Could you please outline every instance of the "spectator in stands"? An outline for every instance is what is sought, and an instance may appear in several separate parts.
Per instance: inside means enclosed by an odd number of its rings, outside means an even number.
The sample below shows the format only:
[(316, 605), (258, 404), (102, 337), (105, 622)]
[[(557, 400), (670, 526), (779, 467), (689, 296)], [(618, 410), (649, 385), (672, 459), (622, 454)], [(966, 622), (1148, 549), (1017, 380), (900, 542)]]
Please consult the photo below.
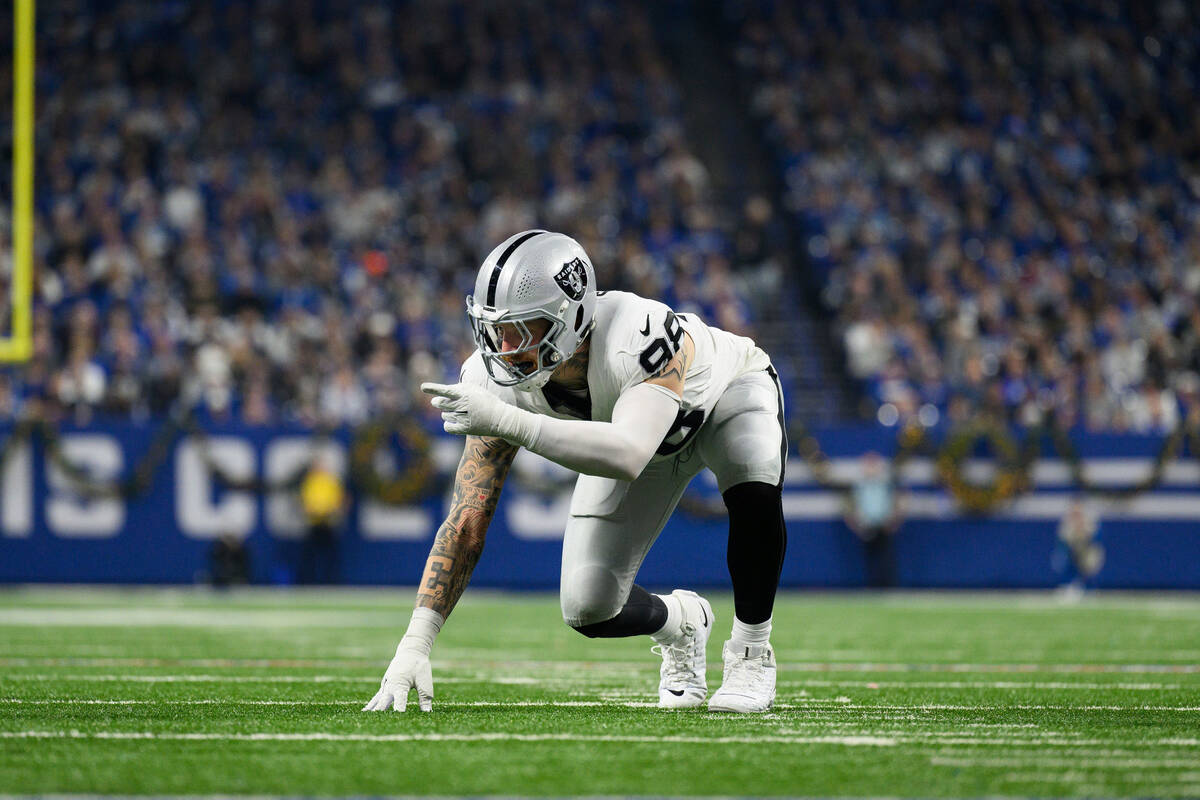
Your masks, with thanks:
[(810, 266), (822, 276), (824, 295), (842, 333), (850, 370), (870, 399), (868, 413), (909, 389), (956, 420), (990, 412), (1018, 424), (1034, 425), (1050, 417), (1097, 430), (1161, 432), (1177, 423), (1179, 408), (1172, 390), (1199, 358), (1195, 296), (1200, 292), (1200, 206), (1194, 184), (1200, 161), (1195, 141), (1195, 85), (1200, 79), (1200, 15), (1195, 7), (1175, 0), (1151, 6), (1119, 1), (1099, 6), (1069, 2), (965, 4), (934, 0), (914, 9), (864, 1), (803, 3), (739, 3), (726, 6), (740, 32), (736, 57), (753, 87), (752, 104), (770, 138)]
[[(42, 394), (81, 420), (98, 411), (125, 418), (165, 413), (180, 397), (215, 421), (356, 424), (369, 416), (410, 407), (405, 378), (415, 360), (435, 359), (434, 380), (452, 376), (470, 339), (461, 321), (462, 295), (489, 243), (540, 223), (578, 232), (608, 286), (635, 289), (640, 281), (689, 285), (685, 301), (723, 324), (749, 328), (759, 304), (746, 301), (727, 264), (733, 245), (713, 204), (707, 170), (692, 150), (680, 120), (679, 91), (654, 40), (645, 8), (627, 0), (552, 7), (531, 1), (463, 8), (425, 0), (397, 5), (164, 3), (72, 1), (39, 12), (38, 205), (37, 361), (19, 378), (21, 395)], [(491, 30), (524, 31), (497, 50)], [(760, 201), (749, 214), (760, 229), (771, 225)], [(770, 247), (759, 244), (745, 257), (757, 258)], [(0, 197), (12, 194), (3, 172)]]

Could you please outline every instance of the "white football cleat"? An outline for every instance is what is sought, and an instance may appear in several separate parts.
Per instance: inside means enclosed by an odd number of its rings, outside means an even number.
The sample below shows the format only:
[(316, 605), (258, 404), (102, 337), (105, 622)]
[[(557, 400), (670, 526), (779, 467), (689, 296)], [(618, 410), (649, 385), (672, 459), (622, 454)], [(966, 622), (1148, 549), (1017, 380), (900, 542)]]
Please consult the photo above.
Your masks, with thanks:
[(704, 703), (707, 693), (706, 670), (706, 646), (712, 630), (714, 615), (710, 603), (694, 592), (685, 590), (674, 590), (672, 596), (678, 598), (683, 610), (683, 636), (672, 645), (657, 644), (651, 650), (662, 655), (662, 665), (660, 669), (659, 707), (669, 709), (684, 709), (700, 707)]
[(749, 713), (759, 713), (767, 711), (772, 707), (776, 692), (776, 664), (773, 651), (769, 645), (734, 648), (731, 640), (725, 643), (723, 648), (724, 672), (722, 684), (709, 701), (708, 707), (710, 711)]

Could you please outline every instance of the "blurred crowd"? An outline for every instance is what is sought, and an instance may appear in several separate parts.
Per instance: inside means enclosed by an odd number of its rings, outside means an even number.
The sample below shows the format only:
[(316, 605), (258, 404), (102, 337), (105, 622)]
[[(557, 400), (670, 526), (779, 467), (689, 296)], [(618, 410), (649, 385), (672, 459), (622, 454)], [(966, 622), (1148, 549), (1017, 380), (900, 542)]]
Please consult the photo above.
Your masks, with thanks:
[[(373, 415), (412, 407), (420, 381), (453, 377), (470, 349), (464, 301), (484, 254), (513, 232), (539, 225), (566, 231), (578, 238), (594, 260), (602, 288), (627, 288), (699, 312), (723, 327), (746, 332), (754, 313), (737, 276), (739, 266), (760, 257), (753, 239), (738, 241), (719, 225), (707, 173), (682, 132), (679, 91), (637, 2), (356, 3), (268, 0), (229, 2), (65, 0), (39, 8), (34, 356), (27, 366), (0, 372), (0, 418), (32, 411), (85, 422), (98, 414), (139, 420), (166, 412), (181, 398), (209, 418), (248, 423), (357, 424)], [(6, 172), (1, 197), (12, 197)]]
[[(0, 371), (0, 419), (32, 411), (85, 422), (96, 414), (137, 420), (164, 413), (181, 400), (216, 420), (340, 425), (413, 406), (421, 380), (452, 378), (471, 347), (462, 302), (483, 255), (512, 232), (541, 225), (573, 234), (593, 256), (601, 287), (638, 290), (742, 333), (779, 293), (755, 271), (773, 257), (771, 201), (754, 197), (735, 213), (716, 205), (707, 172), (681, 126), (681, 93), (641, 3), (620, 2), (386, 3), (64, 0), (39, 10), (34, 355), (28, 366)], [(1093, 430), (1166, 432), (1200, 407), (1200, 17), (1186, 2), (992, 2), (821, 0), (809, 3), (729, 2), (737, 65), (753, 90), (749, 101), (785, 180), (784, 204), (835, 321), (866, 412), (886, 423), (960, 421), (987, 412), (1026, 426), (1048, 419)], [(7, 265), (0, 265), (0, 296), (8, 300)], [(0, 253), (9, 251), (9, 231), (0, 226)], [(12, 197), (4, 170), (0, 198)]]
[(725, 11), (739, 32), (736, 61), (752, 88), (752, 109), (764, 126), (786, 184), (786, 202), (836, 320), (851, 375), (861, 383), (867, 412), (883, 422), (961, 420), (986, 412), (1026, 426), (1054, 417), (1066, 425), (1101, 431), (1166, 432), (1200, 409), (1200, 58), (1200, 14), (1187, 2), (1001, 0), (997, 2), (823, 0), (803, 3), (730, 3)]

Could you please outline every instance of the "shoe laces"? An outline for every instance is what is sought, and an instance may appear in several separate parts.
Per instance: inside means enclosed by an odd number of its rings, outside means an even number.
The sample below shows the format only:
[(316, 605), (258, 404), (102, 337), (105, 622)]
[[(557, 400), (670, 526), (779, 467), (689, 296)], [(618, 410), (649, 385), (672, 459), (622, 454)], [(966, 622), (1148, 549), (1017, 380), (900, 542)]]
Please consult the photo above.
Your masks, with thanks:
[(651, 649), (653, 653), (660, 655), (663, 659), (666, 677), (675, 678), (699, 677), (696, 670), (694, 626), (684, 625), (684, 635), (676, 644), (654, 644)]
[(733, 654), (726, 659), (722, 690), (748, 690), (757, 689), (759, 684), (763, 683), (768, 677), (765, 663), (766, 651), (760, 655), (749, 657)]

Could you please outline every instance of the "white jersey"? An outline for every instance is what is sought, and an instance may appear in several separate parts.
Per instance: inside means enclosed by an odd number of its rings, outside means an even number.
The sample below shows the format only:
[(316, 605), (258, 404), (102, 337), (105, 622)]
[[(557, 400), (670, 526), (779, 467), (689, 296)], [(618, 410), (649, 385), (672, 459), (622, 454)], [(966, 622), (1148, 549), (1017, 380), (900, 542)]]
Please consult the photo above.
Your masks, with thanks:
[(485, 388), (505, 402), (531, 412), (564, 419), (585, 419), (610, 422), (615, 404), (623, 392), (655, 375), (681, 348), (684, 331), (691, 337), (696, 352), (685, 377), (683, 398), (677, 420), (659, 448), (655, 460), (674, 454), (692, 439), (729, 385), (736, 379), (751, 372), (765, 370), (770, 366), (769, 357), (750, 339), (707, 325), (695, 314), (675, 314), (667, 305), (628, 292), (599, 292), (594, 327), (591, 334), (586, 393), (575, 394), (551, 382), (542, 389), (528, 392), (500, 386), (490, 380), (478, 350), (461, 366), (460, 381)]

